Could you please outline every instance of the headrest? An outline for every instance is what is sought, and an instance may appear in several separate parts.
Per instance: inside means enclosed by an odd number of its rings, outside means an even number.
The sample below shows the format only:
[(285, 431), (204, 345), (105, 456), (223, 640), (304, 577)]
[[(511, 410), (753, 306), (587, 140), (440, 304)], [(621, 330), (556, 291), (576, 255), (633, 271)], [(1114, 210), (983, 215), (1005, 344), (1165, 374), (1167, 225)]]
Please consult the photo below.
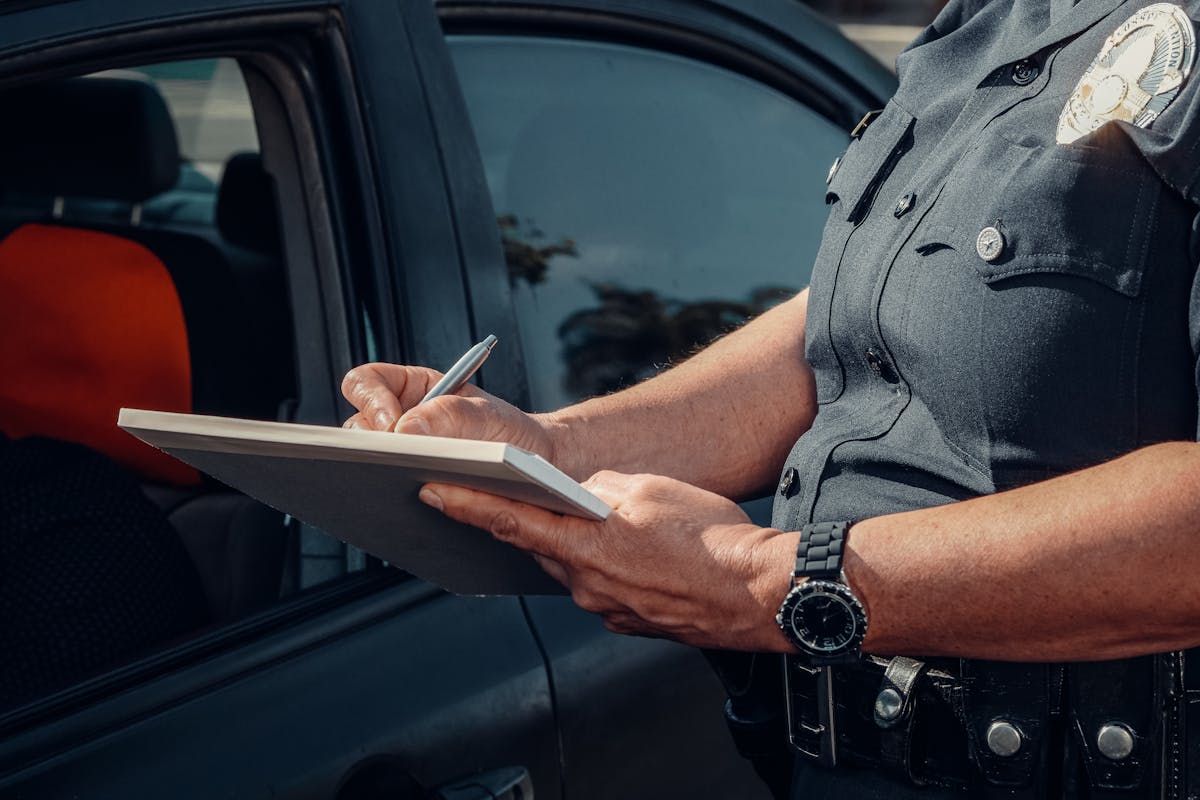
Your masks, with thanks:
[(222, 236), (231, 243), (263, 254), (274, 255), (280, 253), (280, 239), (277, 204), (273, 180), (263, 167), (259, 153), (246, 152), (233, 155), (226, 163), (219, 188), (216, 209), (217, 226)]
[(178, 180), (180, 157), (175, 127), (165, 102), (154, 85), (138, 79), (107, 77), (69, 78), (0, 92), (0, 106), (6, 123), (0, 127), (0, 190), (24, 192), (45, 196), (84, 197), (138, 203), (172, 188)]
[(0, 242), (0, 398), (0, 428), (11, 438), (40, 435), (82, 444), (104, 453), (151, 482), (194, 485), (200, 478), (191, 468), (133, 438), (115, 425), (119, 409), (124, 406), (176, 412), (191, 412), (191, 376), (187, 335), (181, 305), (173, 283), (163, 264), (146, 248), (127, 239), (92, 231), (34, 224), (22, 226)]

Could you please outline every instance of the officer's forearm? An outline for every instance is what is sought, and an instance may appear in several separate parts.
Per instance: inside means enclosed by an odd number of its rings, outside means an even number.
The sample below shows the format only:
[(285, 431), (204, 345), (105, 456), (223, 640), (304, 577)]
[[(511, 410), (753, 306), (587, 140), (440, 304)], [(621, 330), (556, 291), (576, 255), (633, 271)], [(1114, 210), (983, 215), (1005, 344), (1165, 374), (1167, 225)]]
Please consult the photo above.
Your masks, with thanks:
[(941, 655), (1024, 661), (1103, 660), (1200, 645), (1200, 444), (1178, 442), (1152, 446), (1100, 466), (1023, 488), (960, 503), (866, 520), (852, 527), (845, 567), (849, 582), (864, 601), (869, 614), (868, 651), (884, 654)]
[(576, 478), (584, 478), (601, 469), (667, 475), (730, 497), (746, 497), (773, 484), (789, 448), (810, 425), (817, 409), (812, 374), (804, 357), (804, 330), (808, 294), (806, 290), (672, 369), (644, 383), (612, 395), (595, 398), (542, 417), (552, 427), (557, 461)]

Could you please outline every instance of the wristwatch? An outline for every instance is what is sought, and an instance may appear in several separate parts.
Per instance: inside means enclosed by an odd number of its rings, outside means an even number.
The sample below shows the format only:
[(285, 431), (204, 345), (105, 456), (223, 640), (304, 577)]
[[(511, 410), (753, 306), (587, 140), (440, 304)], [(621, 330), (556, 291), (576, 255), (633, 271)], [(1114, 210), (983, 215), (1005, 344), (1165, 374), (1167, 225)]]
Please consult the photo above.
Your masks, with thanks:
[(776, 619), (785, 637), (815, 666), (852, 663), (859, 659), (861, 646), (867, 630), (867, 619), (862, 605), (845, 582), (842, 570), (842, 555), (851, 521), (809, 523), (802, 527), (791, 588), (784, 600)]

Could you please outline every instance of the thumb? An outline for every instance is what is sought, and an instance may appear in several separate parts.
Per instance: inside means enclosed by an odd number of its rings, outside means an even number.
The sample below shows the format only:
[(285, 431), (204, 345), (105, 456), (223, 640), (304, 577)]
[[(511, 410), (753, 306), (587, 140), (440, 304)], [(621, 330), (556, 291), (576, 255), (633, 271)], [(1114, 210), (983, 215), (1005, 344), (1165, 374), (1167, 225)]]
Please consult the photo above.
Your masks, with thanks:
[(455, 395), (438, 397), (414, 407), (402, 415), (393, 429), (396, 433), (479, 439), (487, 412), (486, 405), (476, 400)]
[(393, 429), (393, 432), (412, 435), (432, 435), (432, 430), (427, 420), (413, 409), (403, 414), (397, 421)]

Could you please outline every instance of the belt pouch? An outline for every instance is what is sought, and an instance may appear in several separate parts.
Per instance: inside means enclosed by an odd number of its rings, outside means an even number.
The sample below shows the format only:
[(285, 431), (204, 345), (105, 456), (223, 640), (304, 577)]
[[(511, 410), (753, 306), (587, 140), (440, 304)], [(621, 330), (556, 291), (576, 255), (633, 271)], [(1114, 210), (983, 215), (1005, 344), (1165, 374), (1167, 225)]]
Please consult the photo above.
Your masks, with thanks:
[(912, 753), (914, 718), (913, 709), (916, 700), (917, 682), (926, 667), (925, 662), (897, 655), (888, 661), (873, 709), (875, 725), (880, 729), (880, 756), (883, 763), (906, 774), (910, 779), (919, 784), (923, 782), (913, 770)]
[(979, 771), (971, 793), (973, 797), (1037, 798), (1043, 796), (1046, 777), (1043, 773), (1047, 755), (1050, 702), (1050, 666), (1039, 664), (963, 660), (961, 670), (967, 685), (963, 709), (972, 759)]
[[(918, 785), (934, 785), (964, 790), (974, 770), (968, 760), (965, 736), (957, 709), (962, 692), (961, 682), (956, 675), (958, 662), (942, 660), (927, 663), (905, 658), (886, 659), (870, 655), (862, 664), (835, 669), (833, 673), (839, 753), (844, 763), (862, 768), (894, 770)], [(888, 704), (896, 698), (880, 698), (887, 689), (894, 690), (901, 700), (900, 714), (888, 720)]]
[(1157, 709), (1161, 681), (1157, 675), (1157, 656), (1144, 656), (1139, 658), (1071, 664), (1067, 669), (1067, 681), (1070, 727), (1080, 749), (1087, 777), (1094, 798), (1154, 796), (1151, 774), (1158, 760), (1162, 721)]

